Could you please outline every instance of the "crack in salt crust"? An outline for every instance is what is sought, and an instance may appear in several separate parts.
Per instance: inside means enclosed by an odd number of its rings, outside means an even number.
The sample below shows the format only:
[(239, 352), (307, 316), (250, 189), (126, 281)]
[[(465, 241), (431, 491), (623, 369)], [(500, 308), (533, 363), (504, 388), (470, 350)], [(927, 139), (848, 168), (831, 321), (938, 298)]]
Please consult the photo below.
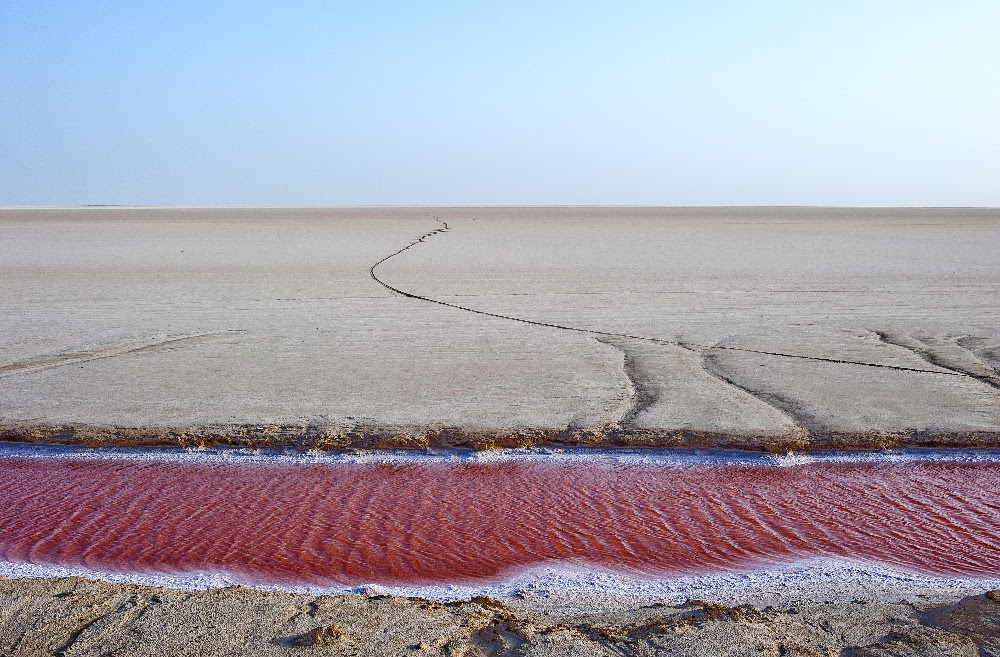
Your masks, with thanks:
[(976, 379), (994, 388), (1000, 389), (1000, 378), (994, 369), (979, 359), (973, 351), (961, 345), (959, 341), (953, 341), (941, 346), (955, 346), (974, 360), (974, 364), (979, 366), (978, 372), (950, 361), (937, 353), (933, 347), (939, 345), (927, 345), (923, 341), (884, 331), (873, 331), (880, 341), (885, 344), (905, 349), (932, 365), (952, 373), (969, 377)]
[(447, 223), (436, 217), (434, 219), (445, 227), (426, 233), (404, 247), (374, 263), (370, 269), (371, 278), (390, 291), (406, 297), (480, 315), (537, 326), (612, 338), (619, 338), (639, 340), (661, 344), (703, 350), (715, 349), (832, 363), (880, 368), (913, 373), (968, 377), (982, 380), (982, 378), (963, 371), (951, 369), (934, 370), (854, 360), (832, 358), (720, 345), (700, 345), (690, 342), (683, 342), (661, 338), (598, 330), (540, 321), (485, 311), (428, 297), (417, 293), (404, 291), (380, 278), (376, 271), (380, 265), (430, 238), (450, 230)]
[(106, 359), (119, 356), (150, 352), (158, 350), (191, 346), (233, 335), (245, 333), (241, 330), (222, 331), (185, 335), (168, 336), (160, 339), (135, 340), (109, 344), (84, 350), (41, 355), (0, 366), (0, 378), (30, 373), (75, 364)]

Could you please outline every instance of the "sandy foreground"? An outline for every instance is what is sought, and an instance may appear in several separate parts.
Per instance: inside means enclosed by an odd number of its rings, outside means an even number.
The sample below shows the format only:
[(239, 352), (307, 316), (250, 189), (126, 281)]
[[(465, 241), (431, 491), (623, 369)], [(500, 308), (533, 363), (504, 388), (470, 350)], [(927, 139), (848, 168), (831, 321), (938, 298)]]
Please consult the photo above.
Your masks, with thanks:
[(195, 592), (66, 578), (62, 579), (0, 579), (0, 647), (0, 653), (14, 655), (532, 655), (757, 655), (813, 657), (819, 655), (867, 656), (912, 655), (971, 656), (1000, 653), (1000, 590), (967, 597), (953, 603), (856, 602), (758, 608), (753, 606), (729, 607), (691, 599), (676, 607), (659, 604), (625, 610), (570, 614), (525, 610), (485, 597), (445, 604), (424, 599), (373, 595), (314, 596), (233, 588)]
[(165, 209), (0, 209), (0, 437), (9, 440), (96, 444), (253, 444), (331, 448), (556, 445), (709, 446), (779, 450), (824, 447), (1000, 445), (1000, 211), (975, 209), (617, 208), (369, 208)]

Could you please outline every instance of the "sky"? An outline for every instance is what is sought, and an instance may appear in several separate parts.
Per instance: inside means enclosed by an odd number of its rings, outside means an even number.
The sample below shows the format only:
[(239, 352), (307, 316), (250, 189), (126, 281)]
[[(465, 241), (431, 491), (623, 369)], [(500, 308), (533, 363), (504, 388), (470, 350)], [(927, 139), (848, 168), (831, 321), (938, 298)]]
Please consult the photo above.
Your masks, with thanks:
[(211, 2), (4, 0), (0, 5), (0, 205), (275, 205), (482, 204), (1000, 206), (1000, 2), (984, 1), (593, 2)]

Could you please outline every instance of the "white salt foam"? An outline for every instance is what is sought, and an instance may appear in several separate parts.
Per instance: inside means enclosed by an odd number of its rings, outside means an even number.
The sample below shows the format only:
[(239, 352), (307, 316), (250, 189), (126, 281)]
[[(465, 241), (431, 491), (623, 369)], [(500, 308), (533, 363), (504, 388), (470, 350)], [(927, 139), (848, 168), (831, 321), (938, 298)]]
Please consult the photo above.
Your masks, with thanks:
[(283, 449), (258, 449), (221, 447), (203, 448), (124, 448), (106, 447), (94, 448), (0, 442), (0, 457), (37, 458), (238, 465), (299, 464), (477, 464), (520, 462), (542, 462), (550, 464), (591, 464), (600, 463), (645, 466), (725, 465), (747, 465), (792, 467), (814, 463), (895, 463), (918, 462), (1000, 463), (1000, 449), (965, 449), (957, 450), (916, 448), (893, 450), (794, 452), (774, 454), (729, 450), (545, 448), (502, 449), (485, 451), (451, 449), (435, 450), (365, 450), (331, 451)]
[(0, 562), (0, 576), (10, 578), (75, 576), (116, 583), (126, 583), (192, 591), (222, 588), (235, 585), (256, 589), (320, 595), (354, 594), (422, 597), (446, 602), (488, 596), (522, 606), (543, 609), (557, 607), (564, 611), (590, 611), (598, 609), (634, 607), (658, 603), (679, 605), (690, 598), (729, 605), (747, 604), (781, 606), (829, 602), (874, 601), (945, 601), (1000, 588), (1000, 579), (937, 577), (910, 572), (878, 564), (842, 559), (817, 558), (748, 571), (658, 578), (641, 578), (619, 573), (554, 564), (533, 568), (497, 583), (411, 586), (392, 586), (373, 583), (357, 586), (286, 586), (255, 582), (224, 572), (200, 572), (167, 574), (102, 572), (84, 567), (8, 562)]

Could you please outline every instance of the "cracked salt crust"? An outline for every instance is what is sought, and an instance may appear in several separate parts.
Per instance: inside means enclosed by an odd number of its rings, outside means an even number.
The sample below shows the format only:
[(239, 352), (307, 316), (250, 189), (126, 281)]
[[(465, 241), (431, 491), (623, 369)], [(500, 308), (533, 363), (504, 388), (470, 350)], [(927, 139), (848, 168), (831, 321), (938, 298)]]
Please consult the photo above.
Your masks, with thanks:
[[(0, 433), (11, 439), (188, 444), (213, 441), (318, 446), (316, 431), (332, 426), (329, 446), (566, 444), (684, 446), (744, 446), (756, 449), (914, 445), (1000, 445), (1000, 332), (1000, 210), (745, 208), (451, 208), (173, 209), (0, 209), (0, 290), (9, 310), (0, 319)], [(196, 342), (146, 349), (158, 336), (189, 336)], [(622, 388), (622, 358), (598, 340), (624, 348), (627, 380)], [(110, 357), (76, 358), (95, 345)], [(64, 367), (26, 367), (63, 359)]]

